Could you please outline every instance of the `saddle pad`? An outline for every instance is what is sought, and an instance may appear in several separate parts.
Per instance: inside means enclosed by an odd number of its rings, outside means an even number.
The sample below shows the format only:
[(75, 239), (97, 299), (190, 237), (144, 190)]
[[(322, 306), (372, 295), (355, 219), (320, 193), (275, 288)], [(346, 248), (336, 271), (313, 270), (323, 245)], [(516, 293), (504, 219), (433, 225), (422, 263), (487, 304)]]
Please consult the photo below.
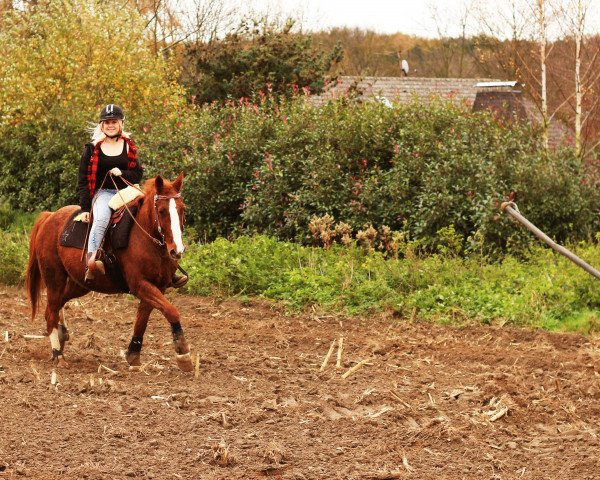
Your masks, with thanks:
[[(74, 218), (82, 212), (79, 210), (72, 214), (67, 223), (65, 228), (62, 233), (60, 239), (60, 246), (82, 249), (86, 248), (85, 241), (89, 224), (81, 221), (73, 221)], [(128, 211), (125, 211), (117, 224), (111, 224), (107, 233), (109, 239), (113, 250), (115, 250), (127, 247), (131, 228), (134, 222)], [(134, 216), (137, 214), (137, 207), (133, 206), (129, 208)]]

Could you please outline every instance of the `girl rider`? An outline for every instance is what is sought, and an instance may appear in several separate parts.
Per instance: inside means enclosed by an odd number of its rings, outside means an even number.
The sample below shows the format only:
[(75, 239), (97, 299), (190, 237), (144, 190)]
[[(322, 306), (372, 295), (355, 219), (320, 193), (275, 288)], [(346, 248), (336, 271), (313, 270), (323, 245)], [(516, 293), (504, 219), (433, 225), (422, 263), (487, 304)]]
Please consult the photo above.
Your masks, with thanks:
[[(123, 128), (125, 116), (121, 106), (114, 104), (108, 104), (100, 112), (98, 125), (93, 129), (91, 142), (86, 145), (80, 161), (78, 180), (79, 204), (83, 212), (82, 221), (90, 222), (90, 210), (92, 210), (92, 223), (89, 233), (87, 252), (87, 267), (85, 281), (92, 280), (96, 274), (105, 274), (105, 269), (98, 253), (113, 212), (108, 205), (113, 195), (127, 186), (123, 179), (132, 184), (140, 183), (143, 173), (143, 168), (137, 157), (137, 149), (130, 136)], [(187, 276), (174, 275), (172, 286), (179, 288), (187, 282)]]

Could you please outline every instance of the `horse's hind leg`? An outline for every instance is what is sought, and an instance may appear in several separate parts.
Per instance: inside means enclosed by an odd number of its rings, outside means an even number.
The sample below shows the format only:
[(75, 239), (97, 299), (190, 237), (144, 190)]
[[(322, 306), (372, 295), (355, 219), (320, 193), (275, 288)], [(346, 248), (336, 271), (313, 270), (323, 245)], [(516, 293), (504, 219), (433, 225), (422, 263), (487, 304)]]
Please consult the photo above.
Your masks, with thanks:
[(129, 365), (133, 367), (141, 365), (140, 359), (140, 355), (143, 342), (143, 338), (147, 325), (150, 314), (154, 308), (153, 306), (146, 302), (140, 301), (137, 312), (133, 335), (126, 354), (126, 359)]
[(63, 353), (66, 341), (69, 341), (69, 333), (60, 312), (68, 300), (82, 296), (89, 291), (72, 282), (65, 276), (64, 281), (56, 283), (48, 287), (48, 296), (45, 317), (52, 350), (52, 360), (59, 366), (66, 365)]
[(60, 317), (59, 313), (62, 306), (58, 300), (57, 295), (49, 289), (48, 292), (48, 298), (45, 312), (45, 316), (52, 352), (52, 361), (59, 366), (61, 366), (65, 364), (63, 353), (64, 344), (64, 340), (61, 342), (59, 331), (59, 327)]

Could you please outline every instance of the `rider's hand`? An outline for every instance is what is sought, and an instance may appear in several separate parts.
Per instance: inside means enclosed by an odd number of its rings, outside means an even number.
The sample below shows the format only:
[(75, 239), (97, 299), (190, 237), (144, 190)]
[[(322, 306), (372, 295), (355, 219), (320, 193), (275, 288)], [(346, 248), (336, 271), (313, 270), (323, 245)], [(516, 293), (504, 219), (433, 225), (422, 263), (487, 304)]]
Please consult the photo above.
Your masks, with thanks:
[(116, 167), (115, 167), (111, 169), (110, 172), (113, 176), (117, 176), (117, 177), (122, 175), (122, 173), (120, 169)]
[(90, 213), (88, 212), (83, 212), (81, 215), (81, 221), (87, 223), (89, 223), (90, 217)]

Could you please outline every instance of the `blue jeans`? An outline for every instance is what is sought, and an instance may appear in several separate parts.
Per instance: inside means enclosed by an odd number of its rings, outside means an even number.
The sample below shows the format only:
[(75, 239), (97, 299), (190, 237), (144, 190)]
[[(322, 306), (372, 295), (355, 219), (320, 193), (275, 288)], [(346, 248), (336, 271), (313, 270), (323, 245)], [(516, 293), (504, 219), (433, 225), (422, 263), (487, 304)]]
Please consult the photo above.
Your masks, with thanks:
[(89, 252), (93, 252), (99, 249), (111, 219), (112, 211), (108, 205), (109, 201), (118, 191), (114, 189), (101, 189), (96, 193), (92, 202), (93, 205), (92, 210), (93, 222), (90, 228), (87, 251)]

